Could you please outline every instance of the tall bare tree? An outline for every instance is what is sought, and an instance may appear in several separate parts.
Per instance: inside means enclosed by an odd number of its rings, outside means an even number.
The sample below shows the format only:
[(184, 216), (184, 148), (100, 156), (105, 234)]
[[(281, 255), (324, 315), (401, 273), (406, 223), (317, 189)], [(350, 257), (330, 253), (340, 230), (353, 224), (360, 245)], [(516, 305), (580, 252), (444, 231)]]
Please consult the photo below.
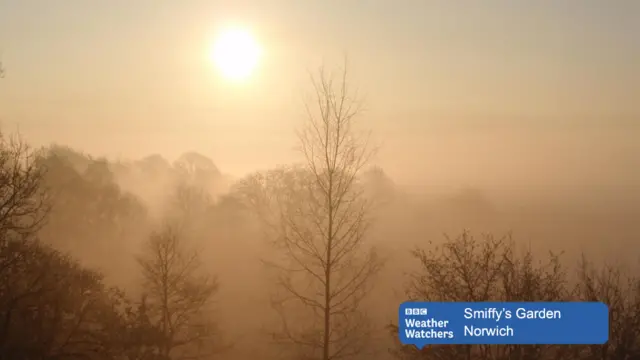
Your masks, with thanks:
[(363, 300), (370, 289), (374, 275), (381, 269), (383, 261), (366, 242), (366, 235), (370, 224), (369, 205), (359, 181), (359, 175), (373, 153), (366, 136), (360, 136), (355, 122), (360, 111), (359, 102), (352, 95), (347, 85), (347, 71), (346, 66), (338, 76), (332, 76), (322, 69), (312, 80), (315, 98), (306, 105), (307, 117), (303, 128), (298, 132), (300, 149), (305, 159), (303, 166), (279, 169), (248, 179), (245, 183), (250, 202), (270, 227), (270, 236), (282, 256), (279, 261), (267, 262), (276, 271), (278, 288), (273, 304), (281, 315), (282, 327), (275, 339), (293, 346), (297, 358), (332, 360), (356, 357), (367, 347), (370, 334)]
[(218, 351), (218, 337), (211, 312), (211, 303), (218, 288), (217, 280), (202, 271), (202, 267), (197, 252), (189, 249), (181, 235), (174, 227), (167, 225), (160, 231), (151, 235), (147, 244), (147, 251), (138, 260), (142, 270), (146, 295), (146, 305), (152, 321), (161, 331), (161, 340), (158, 346), (160, 355), (166, 358), (200, 358)]

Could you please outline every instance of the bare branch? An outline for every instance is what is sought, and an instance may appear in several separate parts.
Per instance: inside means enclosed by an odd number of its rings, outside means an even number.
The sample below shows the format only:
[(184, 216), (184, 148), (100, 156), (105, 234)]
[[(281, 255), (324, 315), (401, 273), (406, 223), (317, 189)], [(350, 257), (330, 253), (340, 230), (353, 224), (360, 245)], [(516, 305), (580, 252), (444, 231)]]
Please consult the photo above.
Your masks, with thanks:
[[(314, 92), (313, 100), (305, 104), (307, 117), (303, 127), (298, 131), (299, 147), (305, 161), (301, 166), (279, 169), (251, 177), (244, 182), (242, 191), (248, 204), (261, 221), (265, 234), (283, 256), (283, 260), (266, 262), (275, 274), (277, 289), (273, 300), (281, 316), (282, 326), (277, 339), (292, 345), (294, 356), (326, 360), (346, 358), (361, 352), (369, 337), (367, 317), (362, 308), (362, 301), (371, 288), (372, 280), (382, 267), (382, 261), (367, 243), (367, 232), (370, 228), (369, 205), (359, 181), (360, 172), (374, 153), (367, 136), (358, 132), (357, 121), (362, 105), (351, 93), (348, 84), (348, 72), (346, 66), (338, 76), (332, 76), (323, 68), (311, 76), (311, 85)], [(286, 317), (296, 316), (295, 323)]]
[(202, 272), (201, 265), (197, 252), (188, 249), (180, 232), (173, 226), (166, 224), (161, 231), (153, 233), (148, 240), (146, 252), (138, 258), (144, 281), (144, 287), (148, 301), (149, 313), (159, 328), (163, 338), (160, 345), (160, 353), (164, 356), (169, 356), (176, 348), (180, 348), (185, 356), (193, 357), (195, 352), (201, 356), (202, 345), (206, 341), (210, 345), (218, 345), (218, 338), (213, 321), (209, 313), (212, 299), (218, 288), (217, 279)]

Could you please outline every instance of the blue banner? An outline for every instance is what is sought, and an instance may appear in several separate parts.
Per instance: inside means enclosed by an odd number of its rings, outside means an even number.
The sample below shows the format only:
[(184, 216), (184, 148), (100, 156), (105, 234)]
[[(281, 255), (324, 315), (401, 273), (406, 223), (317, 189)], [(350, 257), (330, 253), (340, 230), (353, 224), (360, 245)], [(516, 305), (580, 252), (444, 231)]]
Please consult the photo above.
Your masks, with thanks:
[(404, 302), (399, 307), (399, 339), (404, 344), (412, 344), (420, 348), (430, 344), (603, 344), (607, 342), (609, 333), (609, 313), (607, 305), (600, 302)]

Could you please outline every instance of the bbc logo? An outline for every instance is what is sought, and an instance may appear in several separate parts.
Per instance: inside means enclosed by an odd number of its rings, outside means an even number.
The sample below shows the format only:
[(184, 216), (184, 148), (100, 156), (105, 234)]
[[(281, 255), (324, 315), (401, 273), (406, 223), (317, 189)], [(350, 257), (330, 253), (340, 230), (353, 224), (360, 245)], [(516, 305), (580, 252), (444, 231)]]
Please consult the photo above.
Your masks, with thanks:
[(405, 311), (405, 315), (427, 315), (427, 308), (406, 308)]

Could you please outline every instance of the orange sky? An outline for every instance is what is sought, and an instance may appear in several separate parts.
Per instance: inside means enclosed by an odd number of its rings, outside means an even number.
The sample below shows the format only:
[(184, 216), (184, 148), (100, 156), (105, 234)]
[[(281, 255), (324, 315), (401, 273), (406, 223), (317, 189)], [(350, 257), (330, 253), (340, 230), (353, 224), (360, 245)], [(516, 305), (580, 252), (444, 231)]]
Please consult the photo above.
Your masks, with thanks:
[[(636, 164), (640, 163), (640, 105), (640, 41), (640, 3), (633, 1), (602, 2), (592, 1), (532, 2), (488, 1), (463, 5), (448, 1), (372, 1), (368, 2), (224, 1), (115, 0), (107, 2), (23, 0), (0, 3), (0, 49), (8, 74), (0, 83), (0, 116), (5, 129), (18, 129), (34, 143), (60, 142), (95, 154), (130, 158), (158, 152), (170, 158), (192, 149), (212, 157), (222, 170), (236, 175), (295, 160), (293, 131), (301, 119), (303, 92), (309, 89), (306, 72), (324, 61), (330, 66), (339, 64), (343, 53), (348, 51), (353, 82), (366, 96), (367, 111), (363, 119), (384, 146), (377, 161), (395, 177), (408, 184), (443, 186), (526, 184), (572, 184), (578, 179), (615, 186), (640, 182)], [(216, 29), (228, 22), (246, 23), (266, 51), (254, 77), (242, 86), (232, 86), (217, 77), (208, 57)]]

